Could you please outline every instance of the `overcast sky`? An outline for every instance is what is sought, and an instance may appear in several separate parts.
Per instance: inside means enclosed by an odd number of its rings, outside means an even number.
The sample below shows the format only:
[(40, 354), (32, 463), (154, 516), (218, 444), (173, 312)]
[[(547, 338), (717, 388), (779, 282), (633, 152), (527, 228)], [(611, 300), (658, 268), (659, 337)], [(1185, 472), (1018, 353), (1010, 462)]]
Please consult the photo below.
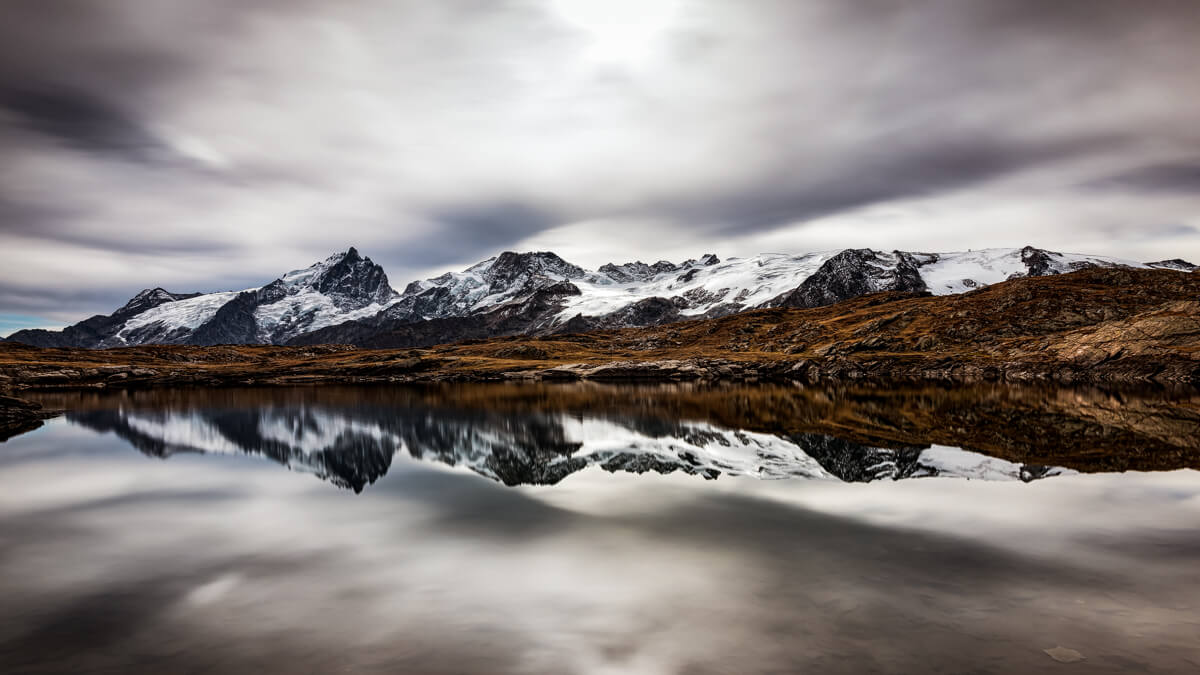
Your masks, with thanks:
[(0, 335), (22, 326), (52, 326), (111, 311), (143, 287), (201, 291), (252, 287), (352, 245), (386, 267), (393, 285), (472, 263), (502, 250), (550, 249), (585, 267), (615, 261), (867, 247), (932, 251), (1021, 245), (1149, 260), (1200, 255), (1200, 3), (1194, 0), (465, 0), (3, 0), (0, 14)]

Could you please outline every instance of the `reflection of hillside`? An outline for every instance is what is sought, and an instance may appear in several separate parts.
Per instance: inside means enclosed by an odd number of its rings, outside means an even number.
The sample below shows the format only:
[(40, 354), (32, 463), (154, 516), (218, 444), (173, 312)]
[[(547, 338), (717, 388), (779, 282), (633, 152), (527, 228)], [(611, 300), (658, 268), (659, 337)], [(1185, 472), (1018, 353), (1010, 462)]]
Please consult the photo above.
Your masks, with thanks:
[[(399, 445), (394, 440), (345, 425), (320, 414), (298, 410), (277, 411), (284, 419), (268, 417), (253, 409), (185, 412), (179, 411), (132, 411), (116, 409), (97, 409), (67, 413), (70, 421), (98, 431), (111, 431), (145, 454), (164, 458), (183, 452), (261, 455), (293, 469), (310, 472), (337, 485), (359, 491), (385, 474)], [(297, 430), (328, 438), (322, 445), (292, 444), (272, 436), (270, 427), (281, 422), (292, 422)]]
[(166, 457), (179, 452), (194, 452), (259, 455), (359, 492), (386, 473), (396, 452), (403, 451), (415, 458), (463, 467), (507, 485), (553, 484), (582, 469), (594, 465), (609, 471), (670, 473), (676, 471), (713, 478), (723, 474), (776, 478), (809, 478), (863, 481), (944, 475), (1027, 480), (1047, 474), (1044, 467), (1026, 466), (953, 449), (922, 446), (877, 447), (818, 433), (776, 434), (722, 427), (709, 422), (658, 417), (649, 409), (628, 416), (598, 407), (590, 414), (521, 407), (487, 412), (477, 407), (455, 408), (442, 401), (421, 406), (404, 389), (398, 405), (375, 400), (349, 407), (335, 396), (331, 402), (297, 399), (284, 392), (266, 392), (257, 402), (243, 392), (227, 397), (199, 396), (191, 400), (136, 399), (113, 406), (100, 398), (67, 414), (71, 421), (96, 430), (114, 432), (148, 455)]
[[(1155, 391), (1111, 393), (1099, 390), (989, 385), (949, 389), (926, 387), (875, 389), (864, 387), (725, 386), (711, 387), (689, 384), (618, 386), (586, 384), (479, 384), (409, 387), (343, 387), (252, 389), (154, 390), (112, 395), (81, 393), (40, 396), (46, 406), (73, 410), (113, 408), (166, 411), (315, 407), (360, 419), (404, 418), (410, 433), (438, 440), (414, 448), (443, 448), (466, 442), (455, 435), (469, 433), (462, 426), (453, 430), (425, 417), (480, 421), (469, 428), (497, 425), (487, 419), (523, 420), (560, 413), (612, 419), (654, 437), (680, 433), (681, 426), (699, 421), (715, 426), (794, 438), (802, 433), (829, 436), (873, 448), (921, 448), (931, 445), (962, 447), (1019, 464), (1052, 465), (1083, 471), (1200, 469), (1200, 393)], [(533, 452), (564, 454), (563, 440), (544, 427), (527, 438), (523, 446)], [(510, 462), (500, 449), (493, 460), (499, 476)]]
[(98, 408), (68, 412), (68, 420), (98, 431), (112, 431), (149, 456), (165, 457), (181, 452), (261, 455), (295, 470), (306, 471), (357, 492), (386, 473), (396, 452), (403, 448), (414, 457), (455, 465), (463, 464), (484, 475), (508, 484), (553, 483), (584, 465), (562, 460), (580, 445), (564, 440), (561, 426), (540, 417), (502, 420), (468, 411), (463, 412), (402, 409), (387, 411), (377, 408), (358, 410), (328, 409), (317, 406), (268, 406), (261, 408), (219, 409), (192, 409)]

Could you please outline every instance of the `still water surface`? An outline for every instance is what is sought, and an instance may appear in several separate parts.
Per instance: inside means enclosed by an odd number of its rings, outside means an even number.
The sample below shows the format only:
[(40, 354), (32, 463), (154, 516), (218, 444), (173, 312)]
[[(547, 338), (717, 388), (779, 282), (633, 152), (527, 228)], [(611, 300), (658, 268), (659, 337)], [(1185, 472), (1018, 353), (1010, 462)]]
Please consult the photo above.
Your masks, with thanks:
[(173, 391), (42, 396), (67, 415), (0, 445), (0, 672), (409, 672), (428, 673), (1071, 672), (1196, 672), (1200, 667), (1200, 401), (1195, 392), (1110, 392), (999, 387), (940, 389), (551, 385), (468, 385), (418, 388), (324, 388)]

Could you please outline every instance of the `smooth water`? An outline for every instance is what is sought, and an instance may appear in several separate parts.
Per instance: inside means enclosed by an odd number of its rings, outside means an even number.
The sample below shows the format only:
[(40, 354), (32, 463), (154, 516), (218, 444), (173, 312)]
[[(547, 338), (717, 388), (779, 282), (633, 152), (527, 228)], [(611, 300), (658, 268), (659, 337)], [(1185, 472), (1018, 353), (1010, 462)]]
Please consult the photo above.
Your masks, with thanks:
[(68, 410), (65, 416), (0, 445), (0, 672), (750, 673), (755, 672), (1195, 672), (1200, 665), (1200, 397), (1191, 392), (1113, 392), (992, 387), (947, 389), (533, 385), (255, 389), (43, 395), (43, 403)]

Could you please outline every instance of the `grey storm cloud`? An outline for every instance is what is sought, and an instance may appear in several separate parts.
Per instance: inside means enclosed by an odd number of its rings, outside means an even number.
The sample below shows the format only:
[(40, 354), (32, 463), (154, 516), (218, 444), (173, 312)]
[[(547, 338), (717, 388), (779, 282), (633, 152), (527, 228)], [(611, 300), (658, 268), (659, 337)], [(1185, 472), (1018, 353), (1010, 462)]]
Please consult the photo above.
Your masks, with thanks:
[(0, 106), (15, 114), (20, 122), (32, 129), (68, 144), (86, 150), (142, 158), (150, 156), (159, 143), (133, 120), (108, 106), (103, 102), (80, 93), (63, 90), (44, 90), (12, 88), (0, 91)]
[[(555, 243), (558, 254), (587, 266), (627, 244), (629, 260), (714, 249), (719, 254), (746, 254), (780, 242), (793, 249), (866, 245), (934, 250), (1023, 243), (1150, 258), (1200, 256), (1200, 129), (1199, 4), (1193, 0), (887, 0), (794, 2), (787, 0), (595, 0), (449, 0), (437, 3), (368, 1), (11, 0), (0, 6), (0, 288), (7, 288), (0, 311), (66, 321), (149, 286), (208, 291), (264, 281), (354, 244), (386, 266), (395, 286), (512, 248)], [(868, 216), (876, 208), (892, 214), (885, 226)], [(664, 245), (642, 250), (652, 231)], [(1137, 234), (1149, 226), (1162, 234), (1150, 240)]]
[[(494, 201), (470, 203), (464, 202), (427, 207), (424, 212), (435, 227), (411, 235), (397, 245), (377, 245), (371, 248), (372, 259), (387, 261), (405, 268), (451, 265), (467, 260), (475, 261), (490, 257), (519, 241), (552, 227), (563, 219), (561, 215), (530, 202), (514, 201)], [(392, 285), (402, 287), (408, 281), (393, 277)], [(453, 246), (447, 246), (450, 231), (455, 233), (456, 239)]]
[(1087, 186), (1096, 189), (1123, 189), (1139, 191), (1162, 191), (1200, 194), (1200, 156), (1188, 161), (1147, 165), (1136, 169), (1092, 181)]
[(897, 142), (898, 147), (863, 153), (848, 165), (806, 169), (799, 161), (793, 174), (782, 170), (776, 178), (768, 178), (738, 191), (722, 194), (693, 196), (683, 201), (665, 205), (665, 209), (674, 216), (696, 222), (719, 223), (726, 229), (743, 232), (749, 229), (767, 228), (899, 198), (923, 196), (966, 186), (995, 177), (1056, 161), (1085, 156), (1098, 147), (1120, 148), (1117, 138), (1086, 138), (1030, 144), (1017, 140), (1005, 143), (989, 138), (932, 138), (914, 148), (905, 142)]

